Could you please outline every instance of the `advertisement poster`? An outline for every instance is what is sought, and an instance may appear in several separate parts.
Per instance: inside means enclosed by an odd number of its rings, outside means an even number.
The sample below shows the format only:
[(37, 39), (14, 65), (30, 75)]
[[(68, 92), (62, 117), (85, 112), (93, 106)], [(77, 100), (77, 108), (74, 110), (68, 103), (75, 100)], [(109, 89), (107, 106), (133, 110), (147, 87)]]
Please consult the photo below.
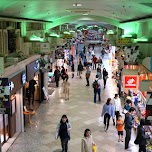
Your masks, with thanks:
[(9, 99), (10, 92), (10, 88), (8, 80), (8, 78), (0, 78), (0, 114), (10, 114), (10, 109), (11, 107)]

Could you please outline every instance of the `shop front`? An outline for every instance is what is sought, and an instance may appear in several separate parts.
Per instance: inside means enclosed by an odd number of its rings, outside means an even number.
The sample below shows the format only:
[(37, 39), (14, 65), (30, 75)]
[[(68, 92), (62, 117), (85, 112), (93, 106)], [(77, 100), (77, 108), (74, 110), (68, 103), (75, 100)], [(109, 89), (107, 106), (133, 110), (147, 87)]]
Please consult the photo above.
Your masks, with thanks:
[(20, 132), (24, 131), (23, 120), (23, 87), (26, 81), (25, 82), (26, 78), (25, 70), (23, 69), (11, 75), (7, 78), (1, 78), (0, 81), (0, 93), (1, 91), (0, 100), (0, 124), (1, 128), (0, 132), (1, 136), (1, 142), (2, 144), (6, 143), (8, 139), (14, 137), (14, 136), (17, 137)]
[(43, 73), (40, 73), (39, 68), (39, 60), (36, 60), (30, 63), (31, 64), (26, 65), (26, 81), (24, 89), (24, 106), (28, 107), (26, 108), (29, 109), (37, 109), (39, 105), (41, 102), (42, 93), (41, 88), (41, 81)]

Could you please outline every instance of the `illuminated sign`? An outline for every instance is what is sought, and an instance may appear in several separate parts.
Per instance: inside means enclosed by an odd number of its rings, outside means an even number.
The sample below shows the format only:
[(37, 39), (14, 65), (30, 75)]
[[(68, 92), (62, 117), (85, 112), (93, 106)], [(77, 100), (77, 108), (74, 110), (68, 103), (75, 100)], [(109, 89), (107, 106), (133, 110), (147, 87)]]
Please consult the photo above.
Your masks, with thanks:
[(21, 81), (23, 85), (26, 83), (26, 74), (24, 72), (21, 76)]
[(137, 87), (137, 83), (138, 77), (136, 76), (124, 76), (124, 88), (131, 89), (136, 89)]
[(36, 60), (35, 63), (34, 69), (37, 70), (39, 69), (39, 60)]
[(11, 82), (13, 81), (9, 82), (9, 89), (12, 91), (14, 87), (15, 86), (13, 82)]
[(117, 40), (117, 43), (121, 44), (125, 44), (132, 43), (132, 39), (130, 38), (121, 38)]

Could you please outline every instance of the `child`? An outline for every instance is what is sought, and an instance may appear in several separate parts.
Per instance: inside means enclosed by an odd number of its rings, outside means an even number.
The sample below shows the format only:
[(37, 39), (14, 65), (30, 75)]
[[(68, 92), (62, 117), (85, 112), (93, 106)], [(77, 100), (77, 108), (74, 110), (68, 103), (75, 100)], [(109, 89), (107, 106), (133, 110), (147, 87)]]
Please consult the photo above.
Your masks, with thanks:
[[(69, 89), (70, 83), (68, 82), (68, 78), (67, 76), (63, 83), (63, 88), (65, 96), (65, 100), (69, 100)], [(67, 99), (66, 97), (67, 95)]]
[(118, 139), (119, 137), (118, 142), (122, 141), (123, 143), (123, 136), (124, 124), (124, 120), (123, 120), (121, 115), (118, 116), (117, 124), (115, 125), (117, 125), (118, 137)]

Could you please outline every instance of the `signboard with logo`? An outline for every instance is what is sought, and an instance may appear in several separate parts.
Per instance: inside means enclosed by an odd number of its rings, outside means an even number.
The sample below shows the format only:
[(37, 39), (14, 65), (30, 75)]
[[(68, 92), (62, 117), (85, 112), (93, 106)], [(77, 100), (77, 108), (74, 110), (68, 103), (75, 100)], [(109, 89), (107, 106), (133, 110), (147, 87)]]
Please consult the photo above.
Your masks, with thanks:
[(139, 78), (140, 77), (136, 76), (125, 75), (124, 78), (124, 88), (127, 89), (137, 89), (138, 87)]
[(26, 66), (26, 78), (28, 82), (32, 79), (34, 78), (36, 72), (39, 71), (39, 60), (36, 60)]
[(11, 108), (10, 99), (9, 101), (10, 89), (10, 84), (8, 78), (0, 78), (0, 114), (10, 114)]
[(117, 43), (120, 44), (127, 44), (132, 43), (132, 39), (130, 38), (121, 38), (117, 40)]

